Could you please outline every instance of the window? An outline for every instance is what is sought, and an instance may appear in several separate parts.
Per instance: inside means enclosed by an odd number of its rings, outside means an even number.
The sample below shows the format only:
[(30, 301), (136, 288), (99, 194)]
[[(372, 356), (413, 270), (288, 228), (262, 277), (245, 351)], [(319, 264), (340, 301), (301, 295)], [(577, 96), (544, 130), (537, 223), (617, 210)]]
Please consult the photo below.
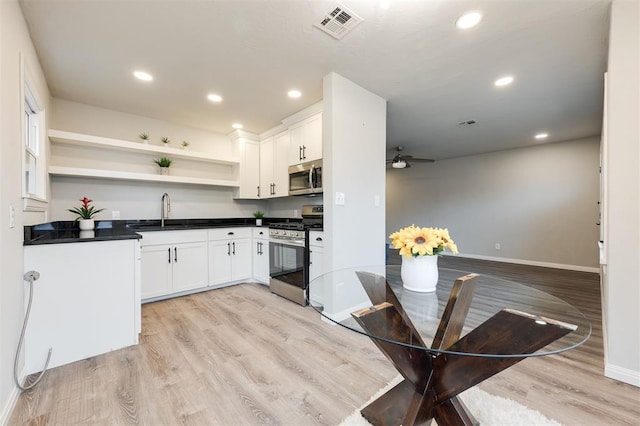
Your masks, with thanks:
[(23, 94), (22, 111), (23, 167), (22, 190), (24, 203), (23, 210), (28, 211), (45, 211), (47, 207), (46, 192), (45, 118), (45, 112), (37, 94), (35, 87), (21, 56), (21, 70)]

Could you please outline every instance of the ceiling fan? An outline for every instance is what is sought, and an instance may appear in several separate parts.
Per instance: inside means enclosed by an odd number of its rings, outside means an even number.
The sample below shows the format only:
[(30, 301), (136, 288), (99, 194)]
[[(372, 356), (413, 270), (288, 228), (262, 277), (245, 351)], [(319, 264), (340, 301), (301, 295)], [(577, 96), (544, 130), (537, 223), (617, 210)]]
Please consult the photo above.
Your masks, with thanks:
[(398, 153), (391, 159), (387, 159), (385, 163), (390, 164), (392, 168), (401, 169), (411, 167), (409, 161), (416, 163), (430, 163), (436, 161), (432, 159), (416, 158), (410, 155), (400, 155), (404, 148), (403, 146), (398, 146), (393, 149)]

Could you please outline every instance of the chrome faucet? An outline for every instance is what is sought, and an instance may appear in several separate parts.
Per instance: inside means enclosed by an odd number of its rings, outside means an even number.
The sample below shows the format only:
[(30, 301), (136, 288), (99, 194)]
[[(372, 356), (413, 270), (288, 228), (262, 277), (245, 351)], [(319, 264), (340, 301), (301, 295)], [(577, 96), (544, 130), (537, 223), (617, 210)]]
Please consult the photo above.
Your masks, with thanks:
[[(168, 214), (171, 210), (171, 202), (168, 193), (164, 193), (162, 196), (161, 203), (161, 227), (164, 227), (164, 222), (167, 217), (168, 219)], [(166, 201), (166, 209), (165, 206), (165, 199)]]

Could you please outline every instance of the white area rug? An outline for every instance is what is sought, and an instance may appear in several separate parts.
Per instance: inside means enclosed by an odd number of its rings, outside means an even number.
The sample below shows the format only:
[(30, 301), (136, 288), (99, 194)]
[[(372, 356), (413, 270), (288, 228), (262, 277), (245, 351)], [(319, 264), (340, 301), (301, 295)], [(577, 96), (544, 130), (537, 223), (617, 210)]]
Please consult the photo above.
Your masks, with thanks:
[[(549, 419), (539, 412), (528, 408), (514, 401), (487, 393), (478, 388), (474, 387), (460, 394), (460, 397), (474, 416), (482, 426), (563, 426), (555, 420)], [(367, 426), (371, 424), (361, 416), (359, 409), (342, 422), (340, 426)], [(363, 408), (383, 394), (402, 380), (400, 375), (389, 384), (378, 392), (366, 403), (361, 408)], [(431, 425), (437, 424), (434, 420)]]

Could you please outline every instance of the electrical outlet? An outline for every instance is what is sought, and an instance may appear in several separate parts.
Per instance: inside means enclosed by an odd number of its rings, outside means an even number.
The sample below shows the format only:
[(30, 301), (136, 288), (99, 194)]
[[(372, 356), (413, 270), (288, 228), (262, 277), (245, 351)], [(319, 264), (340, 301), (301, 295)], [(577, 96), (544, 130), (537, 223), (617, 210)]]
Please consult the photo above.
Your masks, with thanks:
[(119, 220), (121, 218), (120, 211), (112, 211), (112, 220)]
[(495, 243), (495, 250), (500, 250), (501, 248), (501, 244), (499, 243)]
[(336, 192), (335, 199), (335, 204), (338, 205), (345, 205), (345, 194), (340, 192)]

